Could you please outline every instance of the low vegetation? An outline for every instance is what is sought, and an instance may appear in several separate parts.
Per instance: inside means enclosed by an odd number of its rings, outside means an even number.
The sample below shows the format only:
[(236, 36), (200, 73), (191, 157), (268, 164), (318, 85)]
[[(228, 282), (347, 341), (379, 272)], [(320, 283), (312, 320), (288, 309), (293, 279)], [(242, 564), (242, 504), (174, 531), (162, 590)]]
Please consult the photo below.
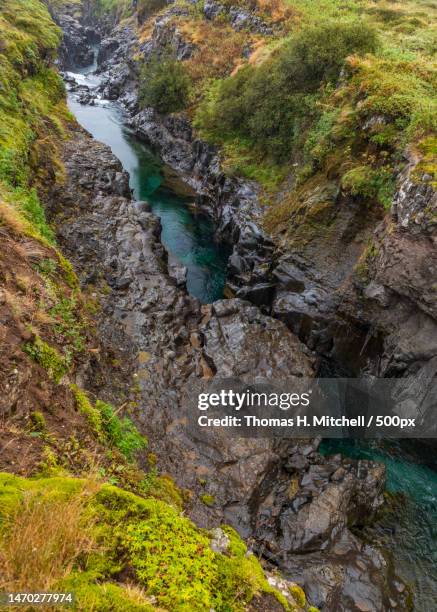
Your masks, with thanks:
[[(77, 609), (87, 611), (112, 609), (135, 610), (204, 610), (212, 608), (219, 612), (244, 610), (253, 597), (265, 593), (271, 593), (280, 600), (286, 610), (302, 609), (298, 602), (294, 608), (269, 586), (257, 558), (248, 552), (246, 546), (231, 528), (224, 528), (230, 542), (228, 549), (222, 553), (213, 552), (210, 545), (212, 535), (199, 529), (173, 505), (152, 497), (141, 497), (95, 479), (60, 477), (28, 479), (0, 473), (0, 589), (14, 591), (25, 589), (75, 591)], [(295, 596), (302, 604), (302, 595), (299, 591)], [(121, 607), (113, 608), (118, 601)]]
[[(54, 178), (61, 178), (62, 170), (57, 158), (58, 142), (64, 133), (64, 123), (68, 116), (65, 104), (63, 83), (56, 71), (50, 67), (50, 60), (54, 58), (60, 39), (60, 31), (53, 24), (46, 8), (39, 0), (4, 0), (0, 17), (0, 197), (3, 202), (2, 209), (9, 205), (15, 209), (18, 216), (29, 222), (28, 228), (34, 235), (42, 238), (53, 245), (53, 233), (47, 222), (34, 185), (46, 179), (49, 173)], [(37, 157), (39, 164), (33, 163)]]
[(215, 84), (206, 101), (198, 110), (196, 124), (202, 131), (216, 139), (248, 139), (253, 148), (279, 162), (289, 158), (294, 148), (300, 140), (305, 127), (318, 116), (317, 101), (322, 94), (320, 90), (333, 84), (338, 78), (346, 57), (355, 52), (365, 53), (375, 50), (377, 44), (375, 32), (357, 23), (332, 24), (309, 27), (298, 32), (274, 55), (258, 67), (248, 65), (237, 72), (237, 74)]
[[(143, 101), (165, 112), (188, 111), (201, 138), (221, 146), (224, 170), (259, 181), (266, 189), (267, 214), (266, 223), (270, 231), (277, 230), (287, 217), (286, 202), (273, 194), (280, 192), (285, 180), (299, 188), (315, 176), (321, 181), (335, 180), (345, 195), (368, 206), (386, 208), (390, 207), (396, 179), (407, 146), (421, 151), (435, 129), (436, 106), (435, 97), (435, 8), (421, 0), (370, 3), (324, 0), (316, 5), (309, 0), (255, 0), (250, 3), (231, 0), (222, 3), (224, 10), (211, 21), (204, 18), (202, 2), (188, 5), (181, 0), (180, 4), (189, 8), (189, 15), (174, 16), (171, 22), (194, 49), (190, 58), (179, 63), (181, 70), (168, 70), (164, 78), (157, 72), (150, 71), (142, 81)], [(228, 10), (236, 6), (252, 10), (274, 30), (270, 37), (246, 29), (237, 30), (231, 26)], [(191, 96), (178, 96), (177, 104), (172, 102), (181, 73), (190, 76)], [(436, 175), (435, 146), (431, 154), (427, 146), (426, 174)], [(166, 105), (166, 91), (170, 94)]]
[(162, 113), (169, 113), (181, 110), (187, 106), (189, 101), (191, 83), (187, 72), (183, 64), (178, 62), (169, 55), (161, 56), (155, 55), (143, 67), (141, 72), (140, 101), (144, 107), (153, 107)]

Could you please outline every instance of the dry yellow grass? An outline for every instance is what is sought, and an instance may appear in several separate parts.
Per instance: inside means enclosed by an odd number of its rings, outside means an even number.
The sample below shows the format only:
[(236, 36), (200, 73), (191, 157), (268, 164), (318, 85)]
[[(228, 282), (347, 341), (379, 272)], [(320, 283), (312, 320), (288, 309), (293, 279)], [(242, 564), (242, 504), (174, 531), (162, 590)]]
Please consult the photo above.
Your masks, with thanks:
[(241, 61), (244, 48), (254, 37), (248, 37), (247, 33), (236, 32), (226, 23), (216, 23), (196, 20), (183, 23), (180, 29), (184, 37), (196, 45), (198, 50), (186, 64), (193, 81), (198, 85), (209, 79), (228, 76)]
[(260, 10), (265, 13), (269, 15), (274, 22), (278, 22), (280, 23), (286, 21), (294, 16), (295, 12), (293, 8), (283, 0), (257, 0), (257, 4)]
[(25, 495), (18, 509), (8, 518), (0, 536), (0, 589), (8, 591), (16, 591), (24, 589), (28, 591), (49, 589), (58, 581), (68, 575), (76, 562), (91, 552), (95, 547), (91, 534), (92, 525), (89, 521), (84, 525), (83, 514), (87, 498), (92, 491), (86, 487), (81, 493), (69, 499), (57, 499), (35, 494)]
[(26, 234), (28, 235), (33, 233), (30, 223), (25, 220), (13, 206), (0, 199), (0, 231), (3, 224), (8, 227), (18, 234)]

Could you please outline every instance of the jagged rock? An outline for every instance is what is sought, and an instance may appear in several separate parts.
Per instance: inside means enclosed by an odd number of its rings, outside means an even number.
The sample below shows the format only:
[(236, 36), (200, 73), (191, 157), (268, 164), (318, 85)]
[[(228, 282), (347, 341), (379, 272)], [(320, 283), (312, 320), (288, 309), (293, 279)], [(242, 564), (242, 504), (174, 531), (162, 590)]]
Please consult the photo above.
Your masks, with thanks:
[(204, 3), (203, 10), (205, 17), (209, 20), (213, 20), (222, 15), (229, 16), (230, 23), (235, 30), (239, 31), (245, 29), (266, 36), (273, 35), (273, 28), (266, 24), (261, 19), (253, 10), (251, 11), (246, 10), (238, 6), (231, 6), (222, 4), (213, 0), (208, 0)]
[(59, 55), (61, 66), (65, 69), (70, 69), (74, 67), (83, 67), (92, 63), (94, 56), (94, 52), (89, 43), (88, 38), (81, 25), (75, 18), (68, 15), (63, 15), (57, 19), (57, 23), (61, 28), (63, 32), (63, 40)]

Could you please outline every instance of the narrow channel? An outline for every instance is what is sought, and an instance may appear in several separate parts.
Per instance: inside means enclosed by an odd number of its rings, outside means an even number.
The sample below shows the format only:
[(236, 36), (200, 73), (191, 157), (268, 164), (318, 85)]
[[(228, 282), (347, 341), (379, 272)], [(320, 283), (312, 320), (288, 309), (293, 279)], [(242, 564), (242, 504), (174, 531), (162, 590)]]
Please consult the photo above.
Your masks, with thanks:
[[(197, 213), (193, 210), (194, 198), (183, 195), (167, 184), (164, 169), (160, 161), (146, 145), (135, 138), (123, 124), (123, 114), (115, 105), (98, 100), (93, 106), (80, 104), (71, 93), (68, 97), (69, 108), (79, 123), (83, 127), (97, 140), (107, 144), (122, 163), (123, 167), (130, 175), (130, 185), (137, 200), (147, 200), (153, 211), (160, 219), (162, 227), (162, 242), (170, 256), (187, 268), (187, 291), (204, 303), (209, 303), (222, 298), (225, 284), (227, 263), (230, 253), (230, 247), (215, 240), (213, 222), (204, 215)], [(78, 82), (93, 84), (93, 75), (81, 74), (72, 74)]]

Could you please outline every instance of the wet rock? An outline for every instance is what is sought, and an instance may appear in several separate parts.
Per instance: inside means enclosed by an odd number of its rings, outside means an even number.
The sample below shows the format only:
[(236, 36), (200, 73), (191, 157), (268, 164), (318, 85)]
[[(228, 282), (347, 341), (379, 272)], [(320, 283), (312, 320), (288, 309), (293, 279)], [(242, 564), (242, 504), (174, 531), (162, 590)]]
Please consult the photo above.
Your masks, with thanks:
[(358, 526), (370, 520), (383, 502), (384, 467), (372, 462), (356, 462), (342, 459), (339, 455), (324, 458), (316, 452), (313, 445), (301, 441), (289, 450), (290, 455), (279, 470), (268, 473), (257, 491), (254, 536), (258, 547), (281, 569), (285, 576), (303, 586), (309, 603), (329, 612), (367, 610), (392, 610), (391, 598), (401, 610), (407, 604), (396, 588), (396, 582), (390, 566), (376, 548), (361, 543), (350, 531), (350, 526)]
[(99, 46), (97, 58), (97, 62), (99, 66), (105, 63), (114, 53), (119, 47), (121, 43), (120, 39), (116, 37), (111, 37), (103, 40)]
[(93, 62), (94, 52), (89, 43), (88, 38), (81, 24), (73, 17), (69, 15), (62, 15), (56, 20), (63, 32), (63, 37), (62, 44), (59, 55), (61, 66), (65, 69), (69, 69), (77, 67), (83, 67), (89, 65)]
[(170, 258), (168, 264), (169, 275), (174, 278), (178, 287), (183, 288), (186, 286), (187, 274), (187, 267), (182, 265), (175, 259)]

